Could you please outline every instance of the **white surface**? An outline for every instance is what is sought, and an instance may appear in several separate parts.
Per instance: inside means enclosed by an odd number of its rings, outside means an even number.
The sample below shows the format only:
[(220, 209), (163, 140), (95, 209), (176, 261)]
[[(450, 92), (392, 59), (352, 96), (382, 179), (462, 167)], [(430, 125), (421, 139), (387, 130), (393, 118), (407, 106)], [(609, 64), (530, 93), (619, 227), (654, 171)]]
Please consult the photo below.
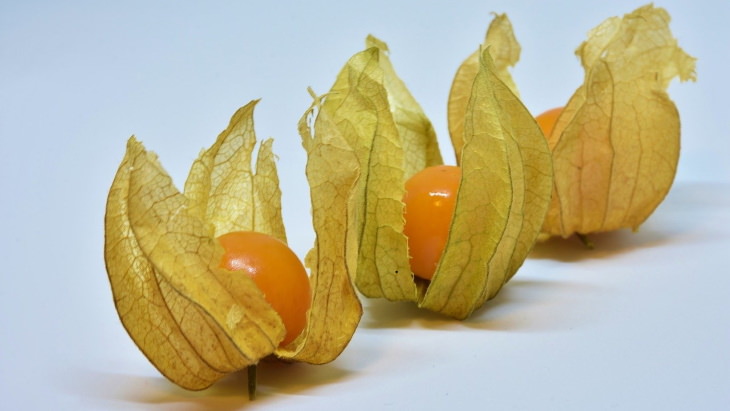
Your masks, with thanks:
[(591, 28), (607, 17), (627, 13), (643, 2), (411, 1), (247, 3), (241, 2), (7, 2), (0, 2), (0, 134), (3, 157), (0, 168), (2, 247), (0, 301), (0, 394), (3, 409), (267, 409), (446, 409), (726, 409), (730, 403), (730, 283), (726, 261), (730, 246), (729, 83), (727, 79), (730, 6), (711, 2), (657, 1), (673, 15), (672, 29), (687, 52), (698, 57), (698, 83), (674, 84), (669, 90), (682, 115), (683, 147), (675, 188), (638, 234), (617, 233), (594, 238), (600, 249), (588, 252), (574, 242), (553, 242), (539, 246), (515, 278), (498, 297), (465, 322), (448, 321), (404, 304), (365, 300), (366, 312), (349, 347), (335, 362), (324, 366), (261, 366), (259, 400), (250, 404), (244, 394), (245, 377), (235, 376), (201, 393), (184, 392), (164, 380), (133, 345), (118, 321), (103, 264), (103, 214), (106, 195), (128, 137), (134, 134), (155, 152), (180, 185), (198, 151), (211, 143), (235, 110), (252, 99), (263, 98), (255, 113), (258, 137), (275, 136), (285, 203), (285, 218), (292, 247), (302, 256), (312, 243), (303, 156), (295, 122), (311, 102), (305, 87), (325, 92), (348, 57), (361, 49), (369, 32), (388, 42), (395, 67), (433, 121), (447, 159), (453, 158), (446, 138), (445, 101), (455, 68), (482, 39), (492, 11), (509, 13), (524, 54), (513, 73), (527, 107), (536, 112), (564, 103), (583, 76), (573, 51)]

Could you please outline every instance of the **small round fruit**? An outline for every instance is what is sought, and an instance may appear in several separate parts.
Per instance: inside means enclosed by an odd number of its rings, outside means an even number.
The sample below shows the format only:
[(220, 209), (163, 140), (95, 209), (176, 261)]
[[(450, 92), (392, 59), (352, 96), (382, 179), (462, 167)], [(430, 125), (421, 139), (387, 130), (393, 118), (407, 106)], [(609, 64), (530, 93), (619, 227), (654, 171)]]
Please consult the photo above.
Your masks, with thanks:
[(284, 242), (263, 233), (244, 231), (237, 231), (222, 235), (218, 239), (225, 251), (221, 263), (221, 267), (231, 271), (241, 271), (250, 276), (264, 295), (266, 300), (280, 316), (286, 329), (286, 337), (279, 343), (282, 347), (294, 340), (305, 328), (307, 320), (307, 313), (311, 304), (311, 288), (306, 270), (297, 256)]
[(550, 136), (559, 116), (562, 113), (563, 107), (558, 107), (546, 111), (542, 113), (535, 118), (544, 135), (549, 138)]
[(432, 278), (442, 254), (447, 240), (454, 211), (458, 189), (461, 177), (461, 169), (456, 166), (441, 165), (427, 168), (413, 175), (405, 184), (406, 193), (403, 200), (405, 207), (404, 217), (405, 221), (404, 233), (408, 238), (408, 244), (411, 270), (416, 276), (428, 280)]

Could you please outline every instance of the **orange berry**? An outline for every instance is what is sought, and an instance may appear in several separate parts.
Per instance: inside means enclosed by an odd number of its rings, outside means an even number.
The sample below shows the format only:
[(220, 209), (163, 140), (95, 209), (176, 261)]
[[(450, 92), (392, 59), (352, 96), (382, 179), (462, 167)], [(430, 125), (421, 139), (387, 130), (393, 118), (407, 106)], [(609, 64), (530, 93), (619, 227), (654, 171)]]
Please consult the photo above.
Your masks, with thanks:
[(558, 107), (546, 111), (535, 117), (538, 124), (546, 137), (550, 136), (559, 116), (562, 113), (563, 107)]
[(416, 276), (428, 280), (432, 278), (445, 246), (454, 212), (456, 197), (461, 177), (461, 169), (456, 166), (441, 165), (427, 168), (413, 175), (405, 184), (406, 193), (403, 200), (405, 207), (404, 217), (405, 221), (404, 233), (408, 238), (408, 244), (411, 270)]
[(221, 263), (221, 267), (231, 271), (241, 271), (250, 276), (264, 295), (266, 300), (279, 315), (283, 322), (287, 332), (285, 337), (279, 345), (283, 347), (296, 338), (305, 328), (307, 320), (307, 313), (311, 304), (311, 290), (308, 275), (303, 265), (297, 256), (284, 242), (263, 233), (238, 231), (225, 234), (217, 238), (225, 250)]

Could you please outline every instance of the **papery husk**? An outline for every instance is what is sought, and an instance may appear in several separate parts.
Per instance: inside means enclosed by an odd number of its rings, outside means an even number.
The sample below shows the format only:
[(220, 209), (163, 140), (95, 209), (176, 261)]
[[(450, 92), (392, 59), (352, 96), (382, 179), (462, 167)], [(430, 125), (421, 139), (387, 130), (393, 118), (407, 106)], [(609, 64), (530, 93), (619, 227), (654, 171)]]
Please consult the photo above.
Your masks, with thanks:
[[(215, 237), (229, 231), (238, 230), (259, 231), (285, 241), (276, 168), (270, 139), (260, 146), (255, 174), (250, 167), (256, 139), (253, 129), (253, 110), (257, 102), (252, 102), (235, 113), (228, 128), (220, 134), (214, 145), (200, 155), (191, 168), (183, 195), (177, 190), (153, 153), (149, 152), (133, 137), (128, 141), (127, 150), (110, 190), (105, 217), (105, 261), (118, 314), (129, 335), (156, 368), (171, 381), (189, 390), (204, 389), (227, 374), (255, 364), (261, 359), (272, 354), (288, 359), (316, 363), (331, 361), (344, 349), (360, 316), (359, 305), (339, 303), (348, 299), (347, 291), (331, 296), (327, 284), (338, 283), (345, 288), (350, 284), (348, 273), (314, 264), (311, 276), (313, 299), (308, 326), (300, 337), (286, 347), (277, 348), (285, 333), (284, 325), (249, 276), (219, 268), (223, 250)], [(330, 319), (333, 330), (322, 330), (320, 317)], [(317, 233), (331, 230), (314, 221)], [(319, 346), (316, 354), (304, 349), (312, 344)], [(345, 258), (334, 251), (328, 258), (335, 260)], [(332, 318), (347, 317), (347, 322), (339, 323)]]
[[(382, 68), (387, 57), (379, 47), (372, 47), (352, 57), (340, 73), (330, 91), (318, 104), (318, 113), (314, 125), (315, 140), (327, 135), (338, 135), (352, 153), (350, 157), (352, 164), (358, 171), (357, 179), (349, 197), (350, 219), (348, 229), (352, 234), (348, 248), (352, 254), (348, 257), (355, 284), (362, 293), (369, 297), (383, 297), (393, 300), (413, 300), (417, 298), (417, 290), (409, 268), (406, 238), (403, 234), (403, 181), (408, 167), (399, 131), (389, 104), (389, 95), (384, 85), (389, 71)], [(436, 137), (431, 133), (414, 140), (413, 146), (424, 151), (435, 143), (423, 143)], [(340, 173), (341, 169), (332, 169), (331, 173)], [(429, 126), (424, 125), (419, 128), (427, 131)]]
[(343, 144), (336, 134), (325, 133), (317, 138), (309, 131), (308, 120), (312, 112), (308, 110), (298, 124), (302, 139), (302, 143), (307, 153), (306, 173), (310, 188), (313, 221), (316, 237), (314, 246), (307, 255), (305, 262), (311, 272), (310, 277), (313, 293), (313, 300), (306, 328), (300, 336), (285, 349), (279, 349), (276, 353), (280, 358), (317, 364), (331, 362), (345, 349), (356, 329), (362, 314), (362, 306), (351, 281), (345, 246), (348, 240), (349, 190), (358, 175), (342, 149)]
[(400, 140), (403, 152), (403, 167), (407, 178), (426, 167), (443, 164), (443, 160), (440, 152), (436, 135), (431, 123), (416, 100), (409, 91), (407, 87), (397, 74), (388, 56), (389, 52), (386, 44), (370, 34), (366, 39), (366, 48), (376, 47), (380, 50), (381, 56), (378, 60), (379, 65), (383, 72), (383, 85), (388, 91), (387, 96), (388, 104), (400, 136)]
[(629, 228), (635, 230), (652, 214), (671, 188), (678, 164), (680, 145), (680, 121), (677, 109), (665, 90), (671, 80), (678, 76), (682, 81), (695, 79), (695, 59), (679, 48), (669, 29), (669, 14), (663, 9), (647, 5), (624, 16), (609, 18), (590, 32), (587, 39), (576, 51), (585, 70), (585, 79), (565, 107), (548, 137), (554, 160), (555, 184), (551, 206), (543, 228), (546, 234), (567, 237), (574, 233), (583, 234)]
[(473, 83), (480, 69), (481, 49), (489, 48), (494, 64), (494, 72), (510, 89), (514, 95), (519, 97), (519, 93), (509, 70), (513, 66), (517, 63), (520, 57), (521, 48), (513, 32), (512, 25), (507, 15), (494, 13), (480, 49), (474, 51), (458, 68), (452, 83), (448, 99), (447, 116), (449, 133), (458, 165), (461, 161), (461, 154), (464, 143), (464, 123), (469, 102)]
[(479, 71), (474, 81), (464, 123), (464, 147), (461, 153), (462, 178), (457, 198), (455, 213), (445, 250), (421, 306), (463, 319), (487, 300), (493, 298), (507, 281), (516, 273), (535, 243), (550, 200), (550, 191), (552, 184), (552, 164), (548, 147), (534, 119), (508, 85), (501, 80), (488, 49), (484, 49), (481, 54)]
[[(384, 48), (380, 43), (350, 58), (333, 86), (318, 106), (319, 114), (315, 123), (315, 136), (330, 134), (341, 136), (354, 155), (360, 173), (349, 203), (352, 211), (350, 227), (353, 233), (347, 248), (358, 255), (349, 259), (356, 267), (355, 284), (365, 296), (416, 302), (419, 306), (459, 319), (465, 318), (496, 293), (516, 271), (533, 245), (547, 209), (552, 182), (551, 161), (547, 144), (533, 118), (512, 92), (498, 77), (488, 51), (482, 51), (465, 114), (464, 150), (462, 156), (462, 178), (449, 237), (442, 259), (430, 284), (415, 280), (409, 266), (407, 239), (403, 233), (404, 183), (408, 176), (404, 163), (410, 152), (404, 150), (396, 116), (389, 102), (388, 76), (396, 75), (393, 71), (383, 70)], [(329, 126), (320, 130), (317, 126), (325, 118)], [(426, 151), (430, 144), (420, 144), (419, 150)]]

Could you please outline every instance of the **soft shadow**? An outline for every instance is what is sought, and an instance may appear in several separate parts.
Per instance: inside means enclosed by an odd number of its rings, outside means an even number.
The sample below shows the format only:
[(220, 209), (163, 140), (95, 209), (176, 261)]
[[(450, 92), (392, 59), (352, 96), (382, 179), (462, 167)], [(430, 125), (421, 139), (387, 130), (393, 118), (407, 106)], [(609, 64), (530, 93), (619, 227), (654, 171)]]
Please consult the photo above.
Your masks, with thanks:
[(364, 313), (360, 323), (360, 327), (371, 329), (396, 328), (404, 328), (412, 326), (431, 329), (441, 329), (453, 326), (454, 320), (447, 316), (417, 307), (416, 303), (403, 301), (389, 301), (383, 298), (367, 298), (363, 297)]
[(360, 326), (370, 329), (395, 328), (416, 328), (441, 330), (467, 328), (500, 331), (521, 331), (525, 332), (566, 330), (581, 326), (586, 323), (581, 315), (565, 315), (545, 316), (546, 312), (566, 313), (571, 311), (564, 307), (576, 304), (576, 300), (590, 298), (601, 290), (593, 284), (572, 281), (540, 280), (514, 278), (506, 284), (495, 297), (476, 310), (465, 320), (457, 320), (447, 316), (417, 307), (415, 303), (405, 302), (393, 302), (382, 299), (365, 299), (364, 315)]
[(285, 394), (300, 395), (311, 389), (343, 380), (351, 375), (354, 371), (337, 367), (335, 362), (322, 365), (312, 365), (299, 362), (289, 363), (273, 359), (261, 361), (258, 370), (258, 384), (259, 392), (258, 397), (264, 399), (269, 396), (275, 396)]
[(674, 185), (664, 200), (635, 233), (628, 228), (611, 232), (591, 234), (588, 236), (595, 245), (594, 249), (588, 249), (574, 236), (567, 239), (554, 238), (536, 245), (529, 258), (551, 259), (567, 262), (571, 262), (589, 259), (609, 257), (615, 255), (677, 242), (711, 242), (719, 237), (713, 219), (730, 207), (730, 185), (725, 183), (708, 183), (687, 182)]
[(487, 302), (462, 323), (465, 327), (494, 331), (549, 332), (569, 330), (595, 324), (596, 318), (583, 315), (565, 308), (578, 304), (578, 300), (592, 298), (598, 293), (602, 292), (601, 288), (593, 284), (571, 281), (527, 280), (516, 278), (505, 285), (497, 296)]
[(593, 244), (593, 248), (589, 248), (576, 236), (572, 236), (566, 239), (558, 237), (553, 237), (546, 241), (537, 243), (527, 258), (549, 259), (567, 262), (573, 262), (591, 259), (601, 259), (646, 248), (657, 247), (672, 241), (673, 233), (659, 229), (652, 225), (648, 225), (635, 232), (628, 230), (619, 230), (610, 232), (596, 233), (586, 236)]
[(181, 410), (195, 410), (216, 409), (225, 411), (238, 409), (248, 402), (246, 392), (245, 375), (242, 385), (236, 384), (235, 380), (241, 377), (226, 378), (208, 389), (201, 391), (188, 391), (178, 387), (161, 376), (136, 375), (85, 369), (78, 369), (73, 372), (76, 376), (70, 379), (68, 375), (63, 379), (59, 380), (60, 384), (65, 385), (69, 392), (83, 397), (88, 401), (98, 401), (100, 409), (113, 409), (115, 403), (121, 403), (132, 404), (141, 408), (152, 408), (156, 405), (161, 406), (169, 405)]
[(346, 378), (351, 372), (330, 364), (314, 366), (301, 363), (286, 363), (273, 359), (265, 359), (258, 365), (256, 399), (252, 402), (248, 399), (247, 388), (247, 376), (245, 370), (229, 374), (207, 389), (200, 391), (190, 391), (180, 388), (161, 376), (146, 376), (90, 370), (76, 370), (77, 378), (67, 379), (62, 384), (73, 393), (105, 403), (120, 402), (138, 404), (143, 408), (158, 405), (166, 409), (173, 405), (175, 409), (194, 411), (215, 409), (224, 411), (240, 409), (247, 406), (260, 406), (282, 395), (300, 395), (313, 387), (320, 386)]

